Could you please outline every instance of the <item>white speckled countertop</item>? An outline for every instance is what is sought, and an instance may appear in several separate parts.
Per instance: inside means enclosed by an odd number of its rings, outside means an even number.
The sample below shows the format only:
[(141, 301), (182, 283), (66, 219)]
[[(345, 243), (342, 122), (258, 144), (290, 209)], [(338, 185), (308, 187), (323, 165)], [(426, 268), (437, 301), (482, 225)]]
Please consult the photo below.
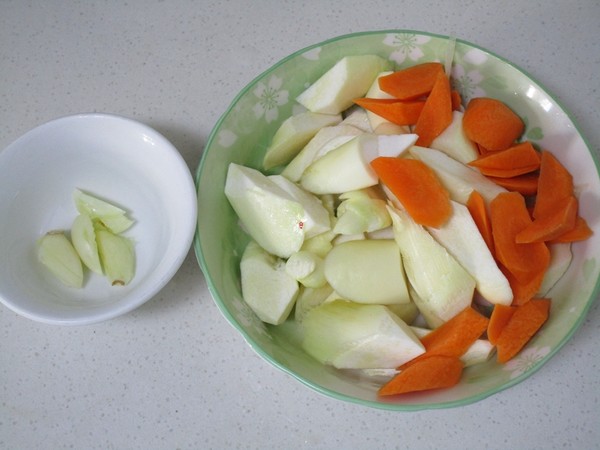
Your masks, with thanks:
[[(343, 403), (315, 393), (260, 359), (221, 315), (210, 296), (192, 250), (176, 277), (150, 302), (123, 317), (97, 325), (67, 328), (38, 324), (0, 307), (0, 449), (72, 448), (83, 449), (270, 448), (446, 448), (540, 448), (600, 449), (600, 306), (597, 301), (572, 339), (548, 364), (524, 382), (483, 401), (456, 409), (397, 414)], [(546, 86), (573, 115), (594, 152), (600, 149), (600, 4), (597, 0), (531, 1), (347, 1), (343, 2), (268, 0), (168, 1), (49, 1), (0, 0), (0, 150), (31, 128), (56, 117), (81, 112), (102, 111), (128, 116), (154, 127), (176, 145), (194, 173), (211, 128), (238, 91), (254, 77), (287, 54), (327, 38), (356, 31), (407, 28), (455, 36), (476, 43), (514, 62)]]

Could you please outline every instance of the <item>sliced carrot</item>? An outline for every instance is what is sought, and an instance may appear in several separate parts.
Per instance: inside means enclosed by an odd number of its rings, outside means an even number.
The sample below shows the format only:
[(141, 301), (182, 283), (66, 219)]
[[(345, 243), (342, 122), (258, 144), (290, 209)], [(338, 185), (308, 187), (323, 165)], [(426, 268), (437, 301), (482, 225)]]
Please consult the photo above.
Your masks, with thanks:
[(534, 172), (507, 178), (494, 177), (488, 176), (488, 179), (510, 191), (518, 192), (525, 196), (531, 196), (537, 193), (539, 173), (537, 172)]
[(491, 151), (497, 151), (507, 149), (520, 137), (524, 130), (524, 124), (521, 118), (504, 103), (496, 99), (485, 97), (473, 98), (468, 104), (465, 110), (463, 118), (463, 129), (467, 137), (474, 142)]
[(451, 98), (452, 110), (459, 110), (462, 106), (462, 98), (459, 91), (455, 90), (451, 90)]
[(444, 224), (449, 218), (452, 213), (452, 207), (449, 193), (441, 183), (432, 169), (424, 163), (418, 160), (404, 158), (384, 157), (379, 157), (371, 161), (371, 165), (383, 184), (387, 186), (403, 205), (414, 221), (424, 226), (438, 227)]
[(538, 189), (533, 214), (534, 218), (553, 213), (556, 209), (559, 202), (573, 195), (573, 180), (571, 175), (568, 171), (558, 160), (553, 154), (547, 151), (542, 151), (541, 157)]
[(452, 109), (451, 91), (449, 79), (445, 73), (439, 73), (432, 89), (426, 100), (422, 111), (414, 128), (413, 132), (419, 136), (415, 144), (424, 147), (429, 147), (432, 141), (444, 131), (451, 123), (453, 118)]
[(517, 307), (508, 305), (496, 304), (491, 313), (487, 330), (487, 338), (492, 345), (496, 344), (498, 338), (515, 311)]
[(448, 388), (458, 384), (462, 375), (464, 364), (458, 357), (453, 357), (437, 355), (426, 358), (421, 360), (417, 363), (403, 370), (382, 386), (377, 393), (381, 396), (385, 396), (396, 395), (433, 389)]
[(503, 363), (508, 361), (520, 352), (546, 321), (549, 315), (551, 300), (544, 298), (535, 298), (517, 307), (514, 313), (502, 331), (496, 342), (498, 362)]
[(545, 243), (541, 242), (527, 243), (516, 243), (516, 235), (532, 223), (531, 218), (522, 195), (516, 192), (501, 192), (490, 203), (490, 216), (495, 249), (495, 255), (498, 261), (510, 271), (519, 282), (526, 283), (545, 272), (550, 262), (550, 253)]
[(477, 191), (473, 189), (467, 201), (467, 207), (479, 231), (492, 255), (494, 254), (494, 246), (491, 223), (485, 201), (482, 195)]
[(403, 101), (392, 99), (360, 98), (353, 101), (365, 109), (374, 113), (398, 125), (415, 125), (426, 101)]
[(461, 357), (468, 349), (486, 330), (488, 325), (489, 319), (476, 311), (473, 307), (469, 306), (455, 316), (421, 338), (421, 342), (425, 348), (426, 352), (402, 365), (401, 369), (411, 366), (421, 360), (429, 357), (438, 355), (454, 357)]
[(537, 295), (544, 278), (545, 272), (540, 271), (536, 273), (528, 280), (523, 282), (516, 279), (514, 275), (499, 263), (499, 267), (509, 282), (513, 295), (513, 299), (511, 303), (512, 306), (517, 306), (526, 303)]
[(577, 218), (578, 200), (573, 196), (571, 196), (557, 203), (556, 207), (553, 211), (533, 220), (531, 224), (516, 234), (516, 242), (520, 243), (543, 242), (555, 239), (574, 228)]
[(438, 73), (444, 73), (444, 68), (441, 63), (433, 62), (428, 62), (409, 67), (379, 78), (378, 81), (380, 89), (396, 98), (400, 100), (413, 100), (428, 95), (431, 91), (435, 83)]
[(572, 229), (553, 239), (548, 242), (551, 243), (563, 243), (581, 241), (585, 240), (592, 236), (593, 232), (587, 223), (585, 219), (580, 216), (578, 216), (575, 221), (575, 225)]
[(504, 178), (513, 177), (536, 171), (540, 166), (540, 153), (535, 149), (530, 141), (526, 141), (512, 146), (507, 149), (491, 153), (481, 157), (468, 163), (468, 165), (477, 168), (483, 175)]

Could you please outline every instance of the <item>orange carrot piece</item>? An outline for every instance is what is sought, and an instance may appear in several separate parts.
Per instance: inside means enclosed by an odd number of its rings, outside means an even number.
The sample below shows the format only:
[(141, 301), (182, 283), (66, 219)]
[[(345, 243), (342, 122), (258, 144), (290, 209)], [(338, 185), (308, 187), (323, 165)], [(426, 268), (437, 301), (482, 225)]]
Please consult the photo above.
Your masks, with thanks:
[(541, 156), (538, 190), (533, 213), (534, 218), (538, 218), (546, 214), (552, 214), (556, 209), (559, 202), (573, 195), (573, 180), (571, 175), (552, 153), (543, 150)]
[(415, 125), (423, 109), (425, 101), (403, 101), (392, 99), (365, 98), (354, 99), (354, 103), (380, 116), (397, 125)]
[(465, 110), (463, 118), (463, 129), (467, 137), (474, 142), (491, 151), (497, 151), (509, 148), (521, 135), (524, 130), (524, 124), (521, 118), (504, 103), (498, 100), (486, 97), (473, 98), (468, 104)]
[(511, 303), (512, 306), (517, 306), (527, 302), (536, 296), (543, 281), (545, 273), (540, 271), (532, 276), (533, 277), (525, 282), (518, 281), (514, 275), (507, 270), (501, 263), (499, 267), (509, 282), (513, 295), (513, 299)]
[(516, 309), (515, 306), (496, 304), (491, 313), (487, 330), (487, 338), (492, 345), (495, 345), (499, 336), (506, 325), (509, 321)]
[(561, 243), (582, 241), (587, 239), (594, 234), (592, 230), (587, 223), (580, 215), (576, 217), (575, 225), (572, 229), (553, 239), (548, 242), (551, 243)]
[(539, 175), (538, 171), (517, 176), (506, 178), (495, 177), (487, 176), (488, 179), (510, 191), (518, 192), (525, 196), (531, 196), (537, 193)]
[(512, 146), (507, 149), (492, 153), (481, 157), (468, 163), (468, 165), (477, 168), (483, 175), (504, 178), (508, 178), (517, 176), (536, 171), (540, 166), (540, 154), (529, 141), (526, 141)]
[(425, 147), (429, 147), (432, 141), (444, 131), (451, 123), (453, 118), (452, 111), (451, 91), (449, 79), (445, 73), (439, 73), (432, 89), (426, 100), (422, 111), (414, 128), (414, 133), (419, 136), (416, 145)]
[(538, 218), (535, 218), (531, 224), (516, 234), (516, 242), (520, 243), (543, 242), (555, 239), (574, 228), (577, 219), (578, 201), (573, 195), (566, 199), (557, 203), (555, 210)]
[(455, 90), (451, 90), (451, 98), (452, 110), (460, 110), (460, 109), (462, 105), (462, 98), (459, 91)]
[(544, 298), (535, 298), (517, 307), (514, 313), (502, 331), (496, 342), (497, 352), (497, 362), (504, 363), (508, 361), (520, 352), (546, 321), (549, 316), (551, 300)]
[(485, 201), (482, 195), (477, 191), (473, 189), (467, 201), (467, 207), (479, 231), (492, 255), (494, 254), (494, 246), (491, 223)]
[(414, 221), (424, 226), (439, 227), (446, 222), (452, 213), (452, 207), (449, 193), (441, 183), (432, 169), (421, 161), (412, 159), (388, 157), (379, 157), (371, 161), (371, 165), (383, 184), (387, 186), (403, 205)]
[(407, 368), (421, 360), (433, 356), (440, 356), (461, 357), (468, 349), (486, 330), (488, 326), (489, 319), (476, 311), (473, 307), (469, 306), (455, 316), (427, 334), (420, 339), (425, 349), (424, 353), (402, 365), (401, 369)]
[(388, 396), (428, 390), (432, 389), (449, 388), (459, 383), (464, 365), (458, 357), (453, 357), (438, 355), (426, 358), (421, 360), (417, 363), (403, 370), (382, 386), (377, 393), (381, 396)]
[(501, 192), (490, 203), (490, 216), (495, 248), (495, 255), (498, 261), (510, 271), (519, 282), (526, 283), (530, 281), (548, 268), (550, 260), (550, 253), (546, 244), (542, 242), (526, 243), (516, 243), (516, 235), (532, 223), (531, 218), (522, 195), (516, 192)]
[(379, 78), (378, 81), (380, 89), (385, 92), (400, 100), (411, 100), (428, 95), (431, 91), (435, 83), (438, 74), (444, 72), (444, 68), (441, 63), (433, 62), (428, 62), (409, 67)]

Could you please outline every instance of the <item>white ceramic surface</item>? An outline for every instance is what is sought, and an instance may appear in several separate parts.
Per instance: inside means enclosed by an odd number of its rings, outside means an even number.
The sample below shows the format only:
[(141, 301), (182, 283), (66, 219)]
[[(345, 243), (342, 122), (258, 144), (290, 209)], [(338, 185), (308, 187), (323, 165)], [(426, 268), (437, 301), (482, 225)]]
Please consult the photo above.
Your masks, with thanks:
[[(146, 125), (123, 117), (104, 114), (81, 114), (53, 120), (28, 132), (0, 153), (0, 269), (0, 300), (7, 306), (23, 316), (42, 322), (67, 325), (92, 323), (112, 318), (136, 308), (150, 298), (170, 280), (182, 263), (191, 244), (196, 220), (196, 205), (194, 187), (190, 172), (177, 150), (161, 135)], [(136, 255), (136, 271), (134, 279), (126, 286), (111, 286), (104, 277), (86, 271), (83, 289), (66, 288), (37, 261), (36, 242), (45, 232), (56, 229), (69, 229), (77, 213), (72, 197), (74, 189), (80, 189), (117, 204), (128, 211), (136, 223), (123, 234), (134, 240)]]

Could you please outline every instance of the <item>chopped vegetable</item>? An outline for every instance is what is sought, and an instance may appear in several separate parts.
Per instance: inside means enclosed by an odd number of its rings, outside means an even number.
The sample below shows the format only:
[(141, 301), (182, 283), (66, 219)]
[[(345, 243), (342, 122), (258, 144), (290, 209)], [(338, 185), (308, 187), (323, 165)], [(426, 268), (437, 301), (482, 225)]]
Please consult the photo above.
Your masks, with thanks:
[(416, 363), (421, 360), (434, 356), (443, 356), (460, 358), (469, 348), (486, 330), (488, 326), (489, 319), (476, 311), (473, 307), (469, 306), (446, 322), (421, 338), (421, 342), (425, 348), (425, 353), (408, 362), (401, 367), (401, 370)]
[(353, 102), (369, 111), (374, 113), (397, 125), (412, 125), (416, 124), (425, 104), (425, 101), (402, 101), (395, 99), (378, 99), (365, 97), (356, 99)]
[(498, 362), (503, 363), (507, 362), (519, 352), (535, 334), (547, 320), (549, 316), (551, 300), (544, 298), (533, 299), (517, 307), (512, 316), (501, 332), (496, 342)]
[(525, 196), (531, 196), (537, 194), (539, 175), (538, 171), (517, 176), (505, 178), (488, 176), (488, 179), (510, 191), (515, 191), (520, 193)]
[(371, 165), (380, 179), (393, 193), (408, 212), (417, 224), (435, 227), (439, 227), (447, 221), (452, 213), (449, 193), (443, 186), (432, 169), (424, 163), (418, 160), (402, 158), (380, 157), (372, 160)]
[(508, 178), (517, 176), (532, 172), (536, 170), (540, 167), (540, 154), (528, 140), (510, 147), (508, 149), (488, 154), (468, 163), (470, 166), (475, 167), (482, 173), (487, 176), (492, 176), (502, 178)]
[(432, 141), (442, 133), (452, 122), (453, 116), (450, 83), (449, 79), (445, 73), (438, 73), (435, 83), (425, 102), (423, 109), (414, 128), (414, 133), (419, 135), (416, 145), (427, 147), (431, 145)]
[(559, 202), (573, 195), (573, 180), (571, 175), (552, 153), (543, 150), (541, 157), (537, 194), (533, 214), (533, 218), (538, 218), (546, 214), (555, 212)]
[(457, 384), (460, 380), (464, 364), (459, 358), (447, 356), (437, 355), (420, 360), (416, 363), (401, 371), (379, 389), (378, 395), (383, 396), (388, 396), (435, 389), (448, 388)]
[(520, 137), (524, 130), (524, 124), (521, 118), (504, 103), (496, 99), (485, 97), (471, 99), (467, 106), (464, 115), (463, 124), (465, 132), (470, 139), (476, 143), (482, 146), (487, 150), (496, 151), (507, 149)]
[(521, 231), (516, 236), (516, 242), (520, 243), (543, 242), (555, 239), (574, 228), (577, 219), (578, 201), (573, 195), (556, 203), (556, 208), (551, 212), (549, 212), (537, 218), (528, 226)]
[(494, 244), (491, 223), (488, 210), (483, 197), (478, 191), (473, 190), (467, 201), (466, 205), (479, 231), (492, 255), (494, 255)]
[(394, 72), (389, 75), (383, 76), (379, 78), (379, 85), (382, 91), (386, 92), (396, 98), (402, 100), (413, 100), (425, 96), (430, 93), (436, 81), (438, 74), (445, 72), (442, 63), (432, 62), (420, 64)]
[(592, 230), (587, 223), (582, 217), (578, 216), (575, 223), (574, 228), (564, 233), (556, 238), (551, 240), (550, 243), (563, 243), (580, 241), (585, 240), (593, 234)]
[(491, 344), (495, 345), (502, 331), (516, 310), (516, 306), (498, 304), (494, 306), (489, 321), (487, 329), (487, 338)]

